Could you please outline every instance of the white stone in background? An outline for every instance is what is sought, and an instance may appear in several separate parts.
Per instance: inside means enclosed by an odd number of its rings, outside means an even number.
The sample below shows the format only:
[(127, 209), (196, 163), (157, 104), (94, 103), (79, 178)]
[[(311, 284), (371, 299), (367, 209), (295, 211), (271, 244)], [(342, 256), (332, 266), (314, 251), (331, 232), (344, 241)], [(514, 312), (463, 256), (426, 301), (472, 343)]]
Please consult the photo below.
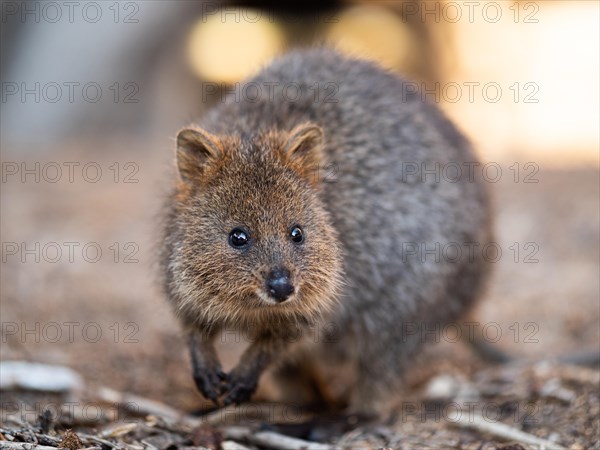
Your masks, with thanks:
[(2, 361), (0, 364), (0, 390), (22, 389), (49, 392), (64, 392), (82, 389), (84, 385), (82, 377), (76, 372), (68, 367), (33, 363), (22, 361)]
[(249, 448), (233, 441), (223, 441), (221, 444), (221, 448), (224, 450), (249, 450)]
[(425, 397), (428, 399), (449, 399), (453, 398), (460, 387), (459, 381), (451, 375), (445, 374), (434, 376), (427, 384), (425, 391)]
[(466, 380), (460, 377), (448, 374), (441, 374), (432, 378), (428, 383), (425, 389), (425, 398), (429, 400), (467, 400), (475, 398), (478, 396), (477, 390)]

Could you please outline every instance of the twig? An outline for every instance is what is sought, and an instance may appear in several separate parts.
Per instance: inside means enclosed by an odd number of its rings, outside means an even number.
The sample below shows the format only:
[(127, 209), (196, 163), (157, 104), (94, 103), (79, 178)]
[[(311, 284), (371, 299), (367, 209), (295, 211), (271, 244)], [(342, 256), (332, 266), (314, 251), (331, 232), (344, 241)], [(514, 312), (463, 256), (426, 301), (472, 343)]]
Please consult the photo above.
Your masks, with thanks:
[(215, 426), (231, 425), (233, 421), (237, 423), (242, 423), (246, 420), (254, 422), (261, 420), (270, 422), (285, 423), (287, 418), (293, 417), (296, 424), (299, 418), (306, 414), (302, 409), (283, 404), (263, 402), (265, 403), (252, 403), (240, 405), (233, 405), (221, 408), (197, 418), (190, 418), (193, 420), (199, 421), (200, 423)]
[(159, 417), (169, 424), (175, 424), (194, 428), (204, 423), (204, 419), (190, 416), (183, 412), (167, 405), (163, 403), (136, 395), (122, 393), (109, 388), (103, 387), (98, 390), (95, 395), (99, 401), (118, 405), (126, 411), (133, 415), (140, 417), (151, 416)]
[(120, 444), (114, 443), (109, 441), (95, 436), (82, 433), (78, 433), (78, 435), (81, 439), (85, 441), (89, 441), (101, 444), (108, 446), (112, 448), (118, 448)]
[(474, 428), (480, 431), (489, 433), (500, 438), (510, 441), (515, 441), (526, 444), (538, 446), (540, 450), (567, 450), (558, 444), (522, 431), (499, 422), (492, 422), (486, 421), (482, 416), (472, 416), (470, 417), (462, 417), (456, 422), (451, 423), (469, 428)]
[(117, 404), (121, 406), (130, 413), (140, 416), (154, 415), (176, 420), (182, 416), (182, 412), (175, 409), (162, 403), (135, 395), (127, 394), (116, 391), (112, 389), (103, 387), (97, 391), (96, 396), (102, 401), (108, 403)]
[(312, 442), (290, 437), (279, 433), (266, 431), (253, 433), (249, 428), (243, 427), (231, 427), (223, 431), (229, 439), (246, 441), (253, 444), (270, 448), (281, 450), (333, 450), (337, 448), (327, 444)]
[(327, 444), (312, 442), (286, 436), (278, 433), (265, 431), (256, 433), (250, 436), (249, 439), (252, 443), (272, 448), (284, 450), (331, 450), (335, 448)]

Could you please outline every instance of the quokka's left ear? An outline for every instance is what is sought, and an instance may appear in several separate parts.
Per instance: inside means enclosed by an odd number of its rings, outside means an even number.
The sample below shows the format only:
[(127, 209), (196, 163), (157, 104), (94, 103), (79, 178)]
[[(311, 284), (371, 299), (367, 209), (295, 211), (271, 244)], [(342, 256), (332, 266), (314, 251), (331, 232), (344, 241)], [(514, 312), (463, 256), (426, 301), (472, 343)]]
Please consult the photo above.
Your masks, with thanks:
[(305, 123), (295, 127), (289, 134), (283, 149), (284, 154), (288, 163), (302, 176), (308, 180), (313, 184), (317, 184), (319, 177), (319, 168), (324, 165), (324, 157), (323, 153), (324, 145), (324, 137), (323, 130), (317, 125), (310, 123)]

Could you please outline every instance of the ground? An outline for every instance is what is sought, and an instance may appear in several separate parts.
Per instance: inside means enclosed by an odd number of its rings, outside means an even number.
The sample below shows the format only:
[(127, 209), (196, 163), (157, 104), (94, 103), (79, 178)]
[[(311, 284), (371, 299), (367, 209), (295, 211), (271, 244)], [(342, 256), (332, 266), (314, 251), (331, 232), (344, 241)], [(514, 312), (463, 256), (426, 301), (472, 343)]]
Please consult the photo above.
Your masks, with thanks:
[[(160, 239), (160, 209), (172, 171), (169, 149), (157, 156), (155, 143), (140, 144), (118, 136), (105, 139), (105, 151), (88, 158), (82, 142), (70, 142), (45, 157), (37, 153), (27, 159), (30, 168), (40, 161), (40, 181), (29, 175), (23, 183), (18, 175), (3, 180), (2, 189), (2, 360), (22, 360), (71, 367), (82, 375), (86, 388), (68, 397), (79, 405), (108, 403), (99, 393), (103, 387), (169, 405), (176, 414), (196, 412), (204, 403), (193, 385), (185, 346), (177, 323), (162, 296), (156, 274), (155, 255)], [(400, 396), (404, 403), (393, 423), (361, 425), (335, 438), (336, 445), (351, 448), (401, 448), (504, 449), (537, 448), (471, 425), (448, 413), (458, 405), (463, 419), (482, 415), (487, 422), (508, 424), (513, 428), (572, 449), (600, 448), (599, 370), (542, 362), (549, 358), (597, 348), (600, 341), (599, 262), (599, 174), (597, 170), (576, 169), (566, 170), (550, 169), (541, 164), (533, 180), (518, 179), (506, 163), (499, 182), (489, 183), (495, 200), (496, 234), (502, 252), (487, 293), (471, 316), (494, 344), (518, 358), (517, 364), (494, 366), (484, 362), (462, 343), (440, 342), (421, 355)], [(137, 418), (130, 427), (101, 433), (112, 422), (80, 423), (63, 415), (49, 426), (47, 446), (56, 446), (71, 427), (85, 445), (109, 445), (85, 436), (105, 436), (104, 441), (169, 448), (209, 444), (197, 435), (205, 433), (212, 439), (230, 438), (251, 447), (265, 444), (221, 427), (221, 436), (205, 421), (189, 418), (173, 424), (150, 407), (155, 417)], [(12, 442), (31, 440), (37, 431), (22, 432), (29, 427), (41, 426), (37, 418), (46, 401), (65, 401), (64, 393), (47, 399), (47, 394), (11, 390), (3, 392), (1, 434)], [(233, 364), (238, 352), (227, 344), (221, 351), (227, 368)], [(47, 182), (52, 164), (63, 166), (63, 176), (55, 183)], [(24, 162), (24, 153), (3, 152), (3, 162)], [(69, 181), (65, 162), (80, 162)], [(34, 405), (26, 424), (14, 406), (20, 411)], [(99, 181), (91, 183), (96, 166), (103, 170)], [(99, 247), (103, 254), (97, 259), (91, 252)], [(119, 419), (130, 418), (131, 410), (126, 415), (112, 414)], [(87, 174), (80, 170), (87, 163), (92, 163)], [(266, 422), (278, 421), (273, 412)]]

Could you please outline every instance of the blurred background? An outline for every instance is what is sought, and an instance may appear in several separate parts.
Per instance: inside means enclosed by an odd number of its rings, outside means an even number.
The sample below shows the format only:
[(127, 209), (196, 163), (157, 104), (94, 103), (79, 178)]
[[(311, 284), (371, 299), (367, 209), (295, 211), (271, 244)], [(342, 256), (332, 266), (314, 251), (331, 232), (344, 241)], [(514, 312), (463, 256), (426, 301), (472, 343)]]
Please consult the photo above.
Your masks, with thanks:
[[(156, 280), (155, 253), (160, 244), (160, 208), (173, 180), (174, 135), (276, 55), (296, 47), (329, 44), (349, 54), (373, 59), (383, 66), (412, 79), (424, 98), (437, 103), (470, 138), (482, 159), (494, 171), (489, 181), (496, 205), (496, 230), (501, 253), (488, 293), (474, 313), (474, 321), (498, 324), (498, 346), (518, 356), (533, 358), (598, 348), (600, 341), (599, 232), (599, 4), (591, 1), (513, 1), (509, 2), (417, 1), (323, 1), (318, 8), (303, 2), (197, 2), (177, 1), (72, 2), (3, 1), (1, 29), (1, 219), (2, 261), (1, 282), (2, 360), (20, 359), (72, 366), (93, 382), (146, 395), (192, 409), (201, 399), (192, 386), (186, 349)], [(438, 364), (467, 368), (479, 364), (462, 348), (449, 353), (437, 350)], [(236, 352), (224, 350), (229, 365)]]

